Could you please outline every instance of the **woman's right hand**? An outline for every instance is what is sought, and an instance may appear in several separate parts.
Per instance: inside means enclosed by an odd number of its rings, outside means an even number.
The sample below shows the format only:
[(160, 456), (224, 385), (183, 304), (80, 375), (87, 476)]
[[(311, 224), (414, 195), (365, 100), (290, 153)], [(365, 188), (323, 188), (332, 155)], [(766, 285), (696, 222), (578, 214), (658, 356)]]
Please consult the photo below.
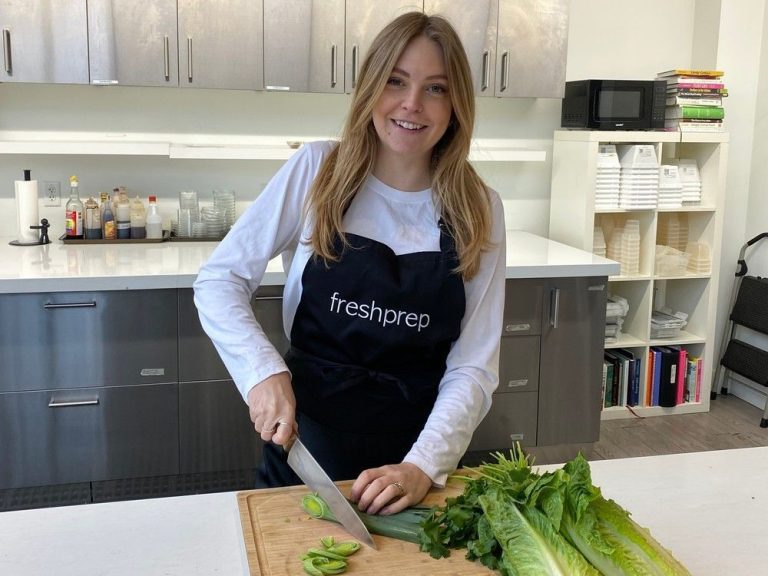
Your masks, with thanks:
[(252, 388), (248, 393), (247, 398), (250, 416), (256, 431), (265, 442), (272, 442), (281, 446), (285, 446), (297, 431), (295, 416), (295, 398), (292, 388), (290, 374), (286, 372), (281, 372), (267, 378)]

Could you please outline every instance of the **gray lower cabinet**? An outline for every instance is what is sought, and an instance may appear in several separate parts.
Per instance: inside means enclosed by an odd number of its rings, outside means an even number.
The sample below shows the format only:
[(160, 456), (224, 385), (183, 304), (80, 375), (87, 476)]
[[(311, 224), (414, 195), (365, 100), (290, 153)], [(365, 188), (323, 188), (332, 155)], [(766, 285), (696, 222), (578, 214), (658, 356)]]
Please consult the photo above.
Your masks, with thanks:
[(494, 395), (491, 409), (474, 434), (469, 447), (470, 452), (509, 449), (518, 441), (525, 447), (582, 444), (599, 440), (600, 416), (600, 390), (606, 294), (606, 277), (574, 278), (507, 280), (499, 372), (499, 385)]
[(179, 469), (178, 440), (178, 408), (177, 383), (168, 384), (0, 393), (0, 489), (177, 474)]
[(599, 438), (600, 426), (602, 364), (607, 289), (607, 278), (598, 277), (551, 279), (545, 283), (548, 303), (545, 307), (542, 334), (537, 445), (542, 446), (596, 442)]
[(4, 326), (0, 334), (0, 460), (0, 488), (58, 484), (178, 473), (177, 290), (155, 290), (12, 294), (0, 294), (0, 316)]
[[(201, 327), (191, 289), (180, 289), (179, 294), (179, 390), (180, 460), (182, 473), (194, 473), (245, 469), (255, 467), (260, 459), (261, 441), (251, 424), (247, 407), (212, 343)], [(281, 353), (287, 352), (288, 342), (284, 334), (282, 315), (282, 287), (262, 287), (253, 298), (252, 305), (255, 316), (270, 339)]]

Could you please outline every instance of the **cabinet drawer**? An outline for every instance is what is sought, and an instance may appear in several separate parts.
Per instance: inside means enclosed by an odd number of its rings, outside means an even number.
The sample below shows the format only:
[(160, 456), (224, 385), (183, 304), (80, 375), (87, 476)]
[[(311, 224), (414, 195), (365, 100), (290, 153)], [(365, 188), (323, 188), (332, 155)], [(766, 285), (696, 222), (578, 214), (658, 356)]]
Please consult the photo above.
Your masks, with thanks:
[(0, 378), (0, 392), (43, 390), (173, 382), (177, 380), (177, 298), (175, 290), (80, 292), (0, 295), (0, 317), (5, 328), (0, 332), (0, 364), (3, 368)]
[(518, 441), (525, 446), (536, 446), (537, 410), (537, 394), (535, 391), (510, 394), (495, 395), (491, 409), (474, 433), (468, 451), (485, 450), (508, 450)]
[(205, 382), (184, 382), (179, 385), (180, 465), (181, 474), (190, 473), (249, 469), (256, 467), (260, 459), (262, 442), (250, 420), (248, 408), (232, 380), (220, 380)]
[[(193, 289), (181, 289), (179, 293), (179, 381), (227, 380), (231, 379), (213, 344), (202, 328), (193, 298)], [(282, 313), (282, 286), (265, 286), (258, 290), (251, 302), (255, 316), (270, 340), (281, 354), (287, 352), (289, 344), (284, 332)]]
[(0, 489), (136, 477), (178, 474), (178, 405), (177, 384), (27, 392), (0, 394)]
[(540, 280), (532, 279), (512, 279), (506, 281), (503, 331), (503, 335), (518, 335), (541, 334), (542, 302), (543, 286)]
[(499, 376), (499, 385), (495, 394), (514, 392), (524, 392), (538, 389), (539, 377), (539, 360), (540, 336), (522, 336), (512, 337), (501, 337)]

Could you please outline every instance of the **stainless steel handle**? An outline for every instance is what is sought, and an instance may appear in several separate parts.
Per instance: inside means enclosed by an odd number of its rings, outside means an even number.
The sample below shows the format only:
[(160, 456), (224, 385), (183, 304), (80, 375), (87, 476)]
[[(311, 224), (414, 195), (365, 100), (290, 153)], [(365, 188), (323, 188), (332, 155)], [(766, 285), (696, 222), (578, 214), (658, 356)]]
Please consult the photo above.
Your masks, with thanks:
[(11, 35), (9, 29), (3, 29), (3, 40), (4, 62), (5, 71), (8, 75), (12, 74), (11, 42)]
[(170, 80), (170, 56), (169, 49), (170, 51), (169, 42), (169, 38), (166, 34), (164, 37), (164, 68), (165, 80), (168, 81)]
[(527, 385), (529, 380), (527, 379), (515, 379), (517, 380), (512, 380), (508, 381), (507, 386), (507, 388), (512, 388), (523, 387)]
[(253, 298), (254, 300), (261, 301), (277, 300), (281, 300), (284, 298), (281, 296), (258, 296)]
[(485, 91), (488, 87), (489, 81), (489, 60), (490, 54), (488, 50), (483, 51), (482, 64), (482, 72), (481, 91)]
[(193, 81), (193, 77), (192, 42), (192, 38), (188, 36), (187, 41), (187, 48), (188, 80), (190, 83)]
[(46, 309), (52, 309), (73, 308), (96, 307), (96, 301), (89, 301), (91, 302), (67, 303), (47, 303), (42, 306)]
[(509, 53), (505, 51), (502, 56), (502, 71), (501, 69), (502, 74), (500, 91), (504, 92), (507, 88), (508, 76), (509, 57)]
[(356, 87), (357, 76), (358, 54), (358, 49), (357, 45), (353, 45), (352, 50), (352, 88)]
[(518, 324), (506, 324), (504, 328), (504, 332), (515, 332), (526, 331), (531, 329), (531, 325), (528, 323), (520, 323)]
[(554, 288), (550, 294), (550, 326), (556, 329), (558, 326), (559, 318), (559, 310), (560, 288)]
[(337, 75), (336, 54), (337, 49), (336, 44), (332, 44), (331, 51), (331, 87), (335, 87), (337, 83)]
[(80, 401), (56, 401), (52, 396), (48, 404), (48, 407), (53, 408), (80, 406), (99, 405), (99, 400), (97, 396), (95, 399), (82, 400)]

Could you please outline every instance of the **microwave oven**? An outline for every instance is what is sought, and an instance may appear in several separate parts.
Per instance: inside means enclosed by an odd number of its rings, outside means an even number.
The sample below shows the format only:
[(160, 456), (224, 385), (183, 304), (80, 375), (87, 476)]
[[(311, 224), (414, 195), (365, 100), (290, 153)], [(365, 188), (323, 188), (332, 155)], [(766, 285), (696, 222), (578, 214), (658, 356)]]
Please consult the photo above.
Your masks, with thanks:
[(561, 126), (565, 128), (574, 128), (604, 130), (649, 130), (664, 129), (665, 121), (666, 89), (666, 80), (612, 80), (591, 79), (566, 82), (561, 114)]

